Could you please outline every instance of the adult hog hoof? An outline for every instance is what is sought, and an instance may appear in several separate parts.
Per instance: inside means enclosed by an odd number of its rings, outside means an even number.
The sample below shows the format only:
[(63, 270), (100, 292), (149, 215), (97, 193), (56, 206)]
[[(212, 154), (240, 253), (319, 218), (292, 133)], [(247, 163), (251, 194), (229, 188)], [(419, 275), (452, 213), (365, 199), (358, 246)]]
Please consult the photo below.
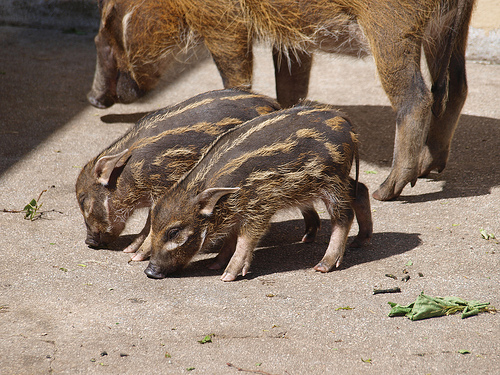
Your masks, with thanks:
[(157, 279), (162, 279), (166, 277), (166, 275), (161, 272), (157, 269), (157, 267), (150, 263), (146, 269), (144, 271), (148, 278)]
[(401, 191), (397, 193), (396, 193), (390, 188), (386, 187), (382, 184), (372, 195), (373, 198), (380, 201), (388, 201), (396, 199), (400, 195)]
[(429, 150), (424, 150), (421, 155), (420, 160), (419, 174), (419, 178), (424, 178), (428, 176), (431, 172), (435, 170), (440, 173), (445, 169), (447, 161), (448, 156), (448, 152), (444, 153), (444, 156), (432, 157)]

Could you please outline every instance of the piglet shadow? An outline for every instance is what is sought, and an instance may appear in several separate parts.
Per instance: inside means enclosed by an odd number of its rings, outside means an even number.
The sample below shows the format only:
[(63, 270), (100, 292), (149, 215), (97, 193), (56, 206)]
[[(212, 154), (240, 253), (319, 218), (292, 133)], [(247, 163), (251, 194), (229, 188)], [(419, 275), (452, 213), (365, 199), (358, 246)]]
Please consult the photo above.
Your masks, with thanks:
[(101, 120), (102, 122), (110, 124), (115, 123), (132, 123), (134, 124), (141, 119), (141, 118), (150, 113), (151, 112), (137, 112), (137, 113), (115, 114), (110, 114), (101, 116)]
[(137, 236), (137, 234), (129, 234), (125, 235), (122, 235), (113, 242), (112, 243), (102, 247), (94, 248), (90, 248), (96, 251), (104, 250), (105, 251), (114, 251), (118, 252), (122, 251), (129, 245), (130, 245)]
[[(322, 258), (328, 245), (330, 226), (329, 220), (322, 220), (322, 227), (314, 243), (300, 243), (303, 229), (303, 220), (291, 220), (272, 224), (268, 233), (264, 236), (255, 252), (250, 274), (245, 277), (250, 279), (269, 274), (313, 268)], [(418, 233), (383, 232), (374, 234), (371, 244), (362, 248), (348, 248), (346, 252), (340, 269), (347, 269), (354, 266), (379, 260), (410, 251), (420, 245), (421, 241)], [(207, 268), (212, 262), (212, 258), (194, 261), (183, 270), (171, 275), (170, 277), (181, 277), (212, 276), (222, 274), (222, 270), (213, 271)], [(352, 236), (349, 241), (353, 240)]]

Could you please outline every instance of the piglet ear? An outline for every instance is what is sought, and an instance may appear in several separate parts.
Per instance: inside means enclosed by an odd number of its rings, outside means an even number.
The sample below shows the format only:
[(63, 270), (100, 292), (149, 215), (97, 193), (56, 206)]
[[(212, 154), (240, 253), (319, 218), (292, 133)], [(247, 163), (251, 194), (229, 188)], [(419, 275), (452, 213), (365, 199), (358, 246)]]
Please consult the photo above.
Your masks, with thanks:
[(125, 164), (127, 160), (130, 155), (128, 149), (126, 149), (118, 154), (114, 155), (110, 155), (102, 157), (97, 161), (95, 166), (93, 170), (93, 174), (96, 179), (100, 183), (105, 186), (108, 185), (110, 177), (112, 173), (115, 168), (119, 168)]
[(200, 214), (208, 216), (212, 214), (215, 206), (221, 197), (225, 195), (230, 194), (239, 190), (239, 186), (234, 188), (211, 188), (207, 189), (202, 192), (196, 197), (196, 201), (200, 204)]

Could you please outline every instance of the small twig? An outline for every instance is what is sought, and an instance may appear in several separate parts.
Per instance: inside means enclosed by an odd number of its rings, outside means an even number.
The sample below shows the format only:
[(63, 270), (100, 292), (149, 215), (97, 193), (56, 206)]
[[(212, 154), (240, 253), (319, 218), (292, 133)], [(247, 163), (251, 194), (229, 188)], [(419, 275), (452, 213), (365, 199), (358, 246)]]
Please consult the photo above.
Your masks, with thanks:
[(264, 371), (258, 370), (254, 370), (244, 369), (236, 366), (230, 363), (227, 363), (227, 366), (234, 368), (238, 371), (242, 372), (246, 372), (251, 373), (265, 375), (274, 375), (272, 374)]
[(9, 209), (4, 208), (1, 212), (8, 213), (25, 213), (25, 219), (32, 221), (42, 218), (43, 214), (51, 212), (56, 212), (62, 214), (64, 213), (54, 209), (47, 211), (42, 211), (40, 210), (43, 204), (39, 202), (43, 193), (47, 191), (47, 189), (43, 189), (40, 193), (37, 199), (34, 199), (25, 206), (23, 210), (19, 210)]
[(21, 213), (25, 211), (23, 210), (18, 210), (6, 209), (4, 208), (2, 212), (9, 213)]
[(390, 293), (397, 293), (401, 292), (401, 289), (398, 287), (394, 287), (396, 288), (384, 289), (374, 289), (373, 292), (374, 296), (375, 294)]

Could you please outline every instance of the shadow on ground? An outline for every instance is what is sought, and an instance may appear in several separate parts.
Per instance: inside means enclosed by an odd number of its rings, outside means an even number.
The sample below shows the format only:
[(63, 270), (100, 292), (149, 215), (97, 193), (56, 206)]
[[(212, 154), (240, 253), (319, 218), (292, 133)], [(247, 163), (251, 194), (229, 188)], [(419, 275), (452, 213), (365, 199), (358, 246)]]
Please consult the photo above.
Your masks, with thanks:
[[(12, 27), (0, 27), (0, 96), (2, 105), (0, 107), (0, 177), (10, 168), (69, 122), (90, 105), (85, 97), (91, 88), (95, 67), (95, 57), (94, 34), (89, 33), (82, 35), (54, 30), (42, 30)], [(209, 56), (202, 51), (197, 51), (196, 56), (191, 56), (187, 64), (178, 63), (173, 69), (172, 74), (162, 79), (163, 85), (181, 79), (200, 63)], [(135, 122), (144, 114), (139, 114), (110, 116), (110, 122)], [(152, 92), (149, 96), (161, 95), (157, 92)], [(105, 115), (102, 122), (107, 122)]]
[[(322, 220), (322, 228), (314, 243), (299, 243), (303, 229), (303, 220), (291, 220), (272, 224), (268, 233), (264, 236), (254, 254), (251, 271), (245, 278), (253, 278), (270, 274), (287, 272), (297, 270), (311, 269), (321, 260), (328, 246), (330, 225), (329, 220)], [(375, 233), (371, 244), (362, 248), (347, 248), (342, 264), (340, 269), (346, 269), (354, 266), (387, 258), (410, 251), (421, 244), (420, 235), (416, 233), (397, 233), (385, 232), (383, 233)], [(208, 266), (212, 263), (212, 257), (191, 262), (184, 270), (173, 273), (168, 277), (175, 278), (212, 276), (222, 274), (222, 270), (209, 270)], [(148, 264), (144, 262), (144, 267)]]

